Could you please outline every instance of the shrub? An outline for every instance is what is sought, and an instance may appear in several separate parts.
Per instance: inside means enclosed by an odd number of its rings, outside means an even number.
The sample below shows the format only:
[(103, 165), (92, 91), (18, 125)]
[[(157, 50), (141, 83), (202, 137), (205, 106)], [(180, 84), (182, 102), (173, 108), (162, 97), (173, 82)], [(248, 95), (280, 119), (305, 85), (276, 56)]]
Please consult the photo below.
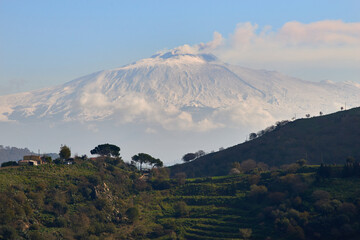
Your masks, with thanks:
[(261, 198), (267, 193), (268, 189), (264, 186), (262, 185), (258, 186), (254, 184), (255, 185), (251, 185), (251, 189), (249, 193), (249, 196), (256, 199), (257, 200), (259, 200)]
[(241, 173), (240, 170), (236, 168), (232, 168), (229, 173), (229, 175), (237, 175)]
[(101, 182), (101, 178), (97, 175), (91, 175), (87, 177), (89, 182), (93, 185), (96, 186), (100, 184)]
[(278, 204), (282, 202), (285, 199), (286, 195), (285, 193), (279, 192), (272, 192), (268, 194), (268, 198), (270, 202), (274, 204)]
[(321, 190), (315, 190), (312, 194), (313, 199), (316, 200), (328, 200), (330, 199), (330, 195), (327, 191)]
[(248, 177), (248, 181), (250, 185), (254, 185), (258, 184), (261, 178), (261, 177), (260, 175), (252, 174), (249, 176)]
[(302, 200), (300, 196), (295, 197), (292, 201), (292, 204), (296, 207), (298, 207), (302, 204)]
[(28, 233), (29, 237), (30, 240), (41, 240), (45, 239), (43, 238), (38, 230), (34, 231), (31, 231)]
[(138, 218), (139, 216), (139, 212), (137, 208), (136, 207), (132, 207), (128, 209), (125, 214), (126, 214), (126, 215), (131, 222), (135, 222)]
[(251, 237), (252, 233), (252, 229), (250, 228), (240, 228), (239, 231), (240, 237), (244, 238), (245, 239), (249, 239)]
[(171, 185), (169, 181), (156, 180), (152, 182), (152, 186), (154, 190), (161, 190), (170, 189), (171, 187)]
[(250, 171), (256, 168), (256, 164), (257, 165), (255, 160), (249, 159), (247, 160), (246, 160), (242, 162), (241, 163), (241, 171), (242, 169), (245, 173), (246, 172)]
[(316, 201), (314, 205), (316, 209), (322, 213), (332, 213), (334, 211), (334, 207), (332, 206), (328, 200), (320, 200)]
[(14, 166), (18, 166), (18, 163), (15, 161), (10, 161), (6, 162), (3, 162), (1, 165), (1, 167)]
[(181, 201), (174, 205), (175, 215), (178, 217), (184, 217), (189, 215), (189, 212), (187, 204), (183, 201)]
[(344, 214), (348, 216), (352, 216), (356, 214), (357, 213), (357, 209), (355, 205), (352, 203), (345, 202), (340, 205), (338, 210), (339, 212)]
[(17, 235), (16, 230), (12, 227), (7, 225), (5, 226), (1, 226), (0, 229), (0, 239), (7, 239), (11, 240), (13, 239), (17, 239)]
[(145, 180), (143, 179), (136, 179), (134, 182), (134, 186), (135, 190), (140, 191), (145, 191), (149, 186)]
[(179, 185), (184, 185), (186, 181), (186, 173), (182, 172), (178, 173), (176, 173), (175, 177)]

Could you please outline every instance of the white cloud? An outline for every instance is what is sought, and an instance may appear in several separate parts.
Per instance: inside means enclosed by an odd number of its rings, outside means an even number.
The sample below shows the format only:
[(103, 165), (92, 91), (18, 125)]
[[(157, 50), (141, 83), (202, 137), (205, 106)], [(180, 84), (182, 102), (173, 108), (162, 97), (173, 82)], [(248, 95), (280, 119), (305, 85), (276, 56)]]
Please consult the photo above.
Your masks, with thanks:
[[(155, 102), (150, 100), (139, 94), (128, 92), (114, 101), (110, 101), (100, 90), (95, 91), (83, 93), (79, 100), (80, 106), (82, 109), (82, 114), (81, 116), (83, 121), (98, 120), (109, 117), (115, 120), (120, 124), (133, 123), (148, 123), (158, 125), (167, 130), (184, 131), (191, 131), (202, 132), (217, 128), (224, 126), (205, 117), (197, 121), (194, 121), (191, 113), (181, 110), (175, 106), (171, 105), (165, 107), (161, 106)], [(156, 129), (151, 128), (146, 129), (146, 133), (156, 133)], [(94, 130), (93, 125), (89, 125), (89, 129)]]
[(324, 44), (327, 45), (360, 45), (360, 23), (345, 23), (339, 20), (335, 21), (327, 20), (325, 21), (316, 22), (308, 24), (304, 24), (296, 21), (286, 23), (279, 31), (277, 36), (283, 41), (297, 45), (302, 44), (315, 45), (320, 46)]
[(191, 47), (192, 51), (205, 52), (210, 52), (216, 55), (223, 61), (252, 68), (261, 68), (271, 70), (275, 70), (307, 80), (318, 80), (331, 79), (336, 81), (347, 80), (358, 81), (360, 72), (360, 22), (348, 23), (338, 20), (325, 20), (306, 24), (294, 21), (285, 23), (280, 29), (275, 30), (270, 26), (266, 26), (261, 28), (256, 24), (248, 23), (238, 23), (233, 33), (225, 39), (217, 32), (214, 33), (214, 40), (206, 44), (202, 43)]
[(276, 118), (261, 106), (255, 103), (249, 102), (244, 102), (237, 105), (229, 106), (225, 108), (219, 109), (213, 113), (213, 118), (218, 122), (222, 122), (225, 126), (235, 127), (235, 128), (240, 126), (252, 129), (253, 128), (263, 128), (268, 126), (276, 121)]
[(146, 128), (145, 132), (149, 134), (154, 134), (158, 132), (154, 129), (149, 127), (147, 128)]

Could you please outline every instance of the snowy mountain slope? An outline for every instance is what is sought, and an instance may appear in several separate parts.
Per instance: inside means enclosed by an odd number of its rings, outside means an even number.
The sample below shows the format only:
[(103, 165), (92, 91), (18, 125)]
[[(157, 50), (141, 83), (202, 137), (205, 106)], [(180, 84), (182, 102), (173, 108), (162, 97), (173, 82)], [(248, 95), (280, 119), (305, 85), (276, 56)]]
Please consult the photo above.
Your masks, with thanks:
[(206, 109), (203, 120), (210, 117), (217, 119), (213, 112), (235, 107), (240, 108), (256, 109), (276, 118), (280, 115), (308, 112), (313, 113), (324, 111), (328, 112), (337, 110), (346, 103), (350, 106), (356, 106), (360, 97), (359, 85), (352, 83), (340, 83), (324, 82), (316, 83), (308, 82), (286, 76), (279, 73), (261, 70), (253, 70), (225, 64), (219, 61), (212, 55), (197, 55), (169, 52), (151, 57), (117, 69), (103, 71), (88, 75), (59, 86), (25, 93), (15, 94), (7, 96), (0, 96), (0, 121), (19, 121), (44, 118), (63, 121), (89, 121), (119, 118), (124, 115), (121, 121), (128, 122), (138, 118), (148, 118), (154, 114), (164, 115), (168, 118), (181, 116), (185, 118), (192, 117), (190, 113)]
[(148, 152), (163, 159), (173, 159), (181, 157), (183, 153), (200, 149), (210, 150), (239, 143), (252, 131), (258, 131), (279, 120), (303, 117), (307, 114), (316, 115), (321, 111), (325, 114), (340, 110), (346, 104), (347, 108), (359, 106), (360, 94), (360, 84), (348, 82), (336, 83), (330, 81), (316, 82), (309, 82), (287, 76), (274, 71), (256, 70), (225, 64), (209, 54), (190, 54), (176, 50), (156, 55), (116, 69), (102, 71), (87, 75), (61, 85), (29, 92), (0, 96), (0, 140), (5, 144), (49, 151), (57, 151), (58, 146), (64, 143), (76, 145), (80, 148), (77, 152), (89, 154), (87, 150), (102, 142), (119, 142), (123, 144), (129, 157), (137, 152)]

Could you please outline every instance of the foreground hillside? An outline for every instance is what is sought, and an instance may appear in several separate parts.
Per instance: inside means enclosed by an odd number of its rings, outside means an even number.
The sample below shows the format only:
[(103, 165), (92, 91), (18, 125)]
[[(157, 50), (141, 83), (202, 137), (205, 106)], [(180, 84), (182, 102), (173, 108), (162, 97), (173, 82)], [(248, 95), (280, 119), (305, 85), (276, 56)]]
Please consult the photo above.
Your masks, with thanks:
[(274, 130), (252, 140), (215, 153), (208, 154), (189, 163), (176, 165), (171, 167), (171, 173), (174, 175), (179, 172), (184, 172), (190, 177), (195, 177), (221, 175), (228, 174), (234, 162), (241, 162), (248, 159), (252, 159), (258, 162), (263, 162), (271, 166), (279, 166), (293, 163), (301, 159), (306, 159), (309, 163), (316, 164), (324, 163), (329, 164), (343, 163), (346, 158), (350, 156), (360, 160), (360, 108), (355, 108), (350, 110), (337, 112), (329, 115), (304, 119), (300, 119), (283, 125), (276, 126)]
[(43, 165), (35, 167), (23, 167), (0, 169), (0, 239), (182, 239), (356, 239), (360, 231), (359, 205), (360, 191), (359, 165), (350, 161), (346, 167), (334, 167), (298, 166), (287, 171), (263, 171), (257, 168), (252, 169), (245, 173), (230, 176), (189, 179), (179, 175), (171, 180), (166, 178), (166, 169), (153, 169), (149, 180), (145, 180), (135, 168), (118, 160), (110, 159), (86, 160), (82, 161), (78, 159), (75, 165)]

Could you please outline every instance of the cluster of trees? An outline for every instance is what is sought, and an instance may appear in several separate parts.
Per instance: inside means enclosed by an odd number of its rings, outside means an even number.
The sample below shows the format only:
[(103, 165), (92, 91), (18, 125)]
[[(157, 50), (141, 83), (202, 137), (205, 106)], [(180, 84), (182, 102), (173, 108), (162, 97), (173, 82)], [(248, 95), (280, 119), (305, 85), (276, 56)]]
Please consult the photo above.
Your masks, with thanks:
[(194, 153), (188, 153), (183, 156), (182, 159), (185, 162), (189, 162), (195, 160), (195, 159), (205, 155), (206, 153), (202, 150), (200, 150)]
[[(247, 193), (247, 201), (262, 207), (262, 211), (258, 216), (258, 220), (268, 224), (272, 224), (279, 236), (284, 239), (353, 239), (359, 233), (359, 229), (358, 225), (360, 220), (358, 213), (360, 209), (356, 199), (348, 198), (344, 196), (340, 199), (335, 198), (329, 191), (322, 189), (332, 189), (331, 179), (326, 183), (319, 181), (312, 175), (307, 175), (299, 174), (284, 170), (277, 170), (260, 174), (251, 170), (245, 177), (249, 185), (249, 190)], [(298, 165), (305, 163), (302, 161), (298, 161)]]
[(18, 163), (15, 161), (9, 161), (7, 162), (3, 162), (1, 165), (1, 167), (18, 166)]
[[(267, 128), (256, 133), (253, 133), (255, 132), (249, 134), (249, 140), (252, 140), (256, 138), (260, 137), (265, 134), (269, 132), (271, 132), (279, 128), (280, 127), (285, 125), (289, 123), (291, 121), (287, 120), (284, 120), (276, 122), (276, 124), (268, 127)], [(323, 116), (323, 112), (321, 110), (319, 113), (319, 116)], [(306, 118), (310, 118), (310, 114), (305, 114)], [(295, 118), (291, 119), (294, 120), (295, 120)], [(343, 110), (342, 108), (341, 110)]]
[(115, 145), (110, 144), (106, 143), (108, 144), (103, 144), (99, 145), (90, 151), (90, 153), (94, 155), (95, 154), (103, 156), (111, 157), (119, 157), (120, 155), (120, 147), (119, 147)]
[(138, 154), (133, 156), (132, 158), (132, 162), (135, 166), (137, 162), (138, 164), (139, 162), (139, 166), (140, 172), (142, 169), (142, 165), (145, 164), (149, 165), (153, 167), (161, 167), (163, 166), (163, 162), (159, 159), (157, 159), (148, 154), (144, 153), (138, 153)]
[(274, 166), (270, 168), (266, 163), (260, 162), (256, 162), (256, 161), (252, 159), (248, 159), (240, 163), (241, 162), (234, 162), (231, 169), (229, 173), (230, 175), (234, 175), (242, 173), (252, 174), (253, 173), (261, 173), (267, 171), (283, 170), (283, 171), (295, 173), (296, 172), (300, 169), (306, 165), (307, 161), (304, 159), (297, 160), (295, 163), (282, 165), (280, 168), (274, 167)]
[(233, 168), (231, 169), (229, 174), (233, 175), (243, 173), (260, 172), (265, 171), (269, 169), (269, 166), (266, 164), (262, 162), (257, 163), (256, 161), (252, 159), (248, 159), (240, 163), (241, 162), (234, 162), (233, 164)]
[(253, 140), (254, 139), (262, 136), (267, 133), (271, 132), (289, 123), (291, 121), (285, 120), (281, 121), (276, 122), (276, 124), (268, 127), (263, 130), (260, 131), (256, 133), (250, 133), (249, 136), (249, 140)]
[[(80, 157), (78, 155), (71, 159), (71, 149), (66, 145), (61, 145), (59, 152), (59, 157), (53, 161), (51, 157), (44, 155), (42, 158), (42, 160), (48, 163), (62, 164), (66, 162), (74, 163), (78, 160), (88, 160), (88, 156), (84, 155)], [(121, 160), (120, 155), (120, 147), (112, 144), (107, 143), (105, 144), (100, 144), (90, 151), (91, 154), (97, 155), (111, 159), (112, 158), (116, 159)], [(146, 153), (139, 153), (132, 157), (132, 165), (135, 166), (137, 162), (139, 165), (139, 169), (142, 170), (144, 164), (149, 165), (153, 168), (163, 168), (163, 163), (160, 159), (152, 157), (152, 156)], [(1, 167), (18, 166), (18, 163), (15, 161), (9, 161), (1, 164)], [(206, 153), (202, 151), (198, 151), (196, 156), (200, 156)], [(161, 175), (163, 174), (161, 171), (156, 174)], [(2, 147), (0, 144), (0, 148)]]
[(321, 164), (317, 172), (317, 176), (320, 178), (339, 178), (356, 177), (360, 177), (360, 162), (356, 161), (353, 157), (347, 157), (346, 162), (343, 166), (339, 165), (333, 165)]

